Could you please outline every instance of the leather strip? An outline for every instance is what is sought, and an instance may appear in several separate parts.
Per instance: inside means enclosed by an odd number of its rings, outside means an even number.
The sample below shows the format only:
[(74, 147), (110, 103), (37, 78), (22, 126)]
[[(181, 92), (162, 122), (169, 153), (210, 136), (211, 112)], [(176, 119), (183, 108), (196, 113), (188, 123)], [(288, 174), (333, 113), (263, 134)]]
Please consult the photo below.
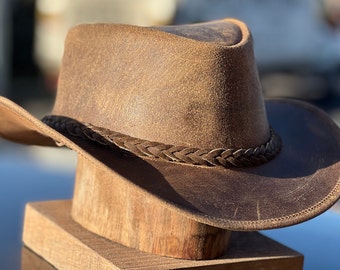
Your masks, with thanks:
[(266, 163), (272, 159), (280, 152), (282, 145), (281, 137), (271, 128), (269, 140), (263, 144), (256, 147), (244, 149), (226, 149), (222, 148), (210, 149), (202, 149), (183, 146), (177, 146), (144, 140), (136, 138), (117, 132), (104, 128), (95, 126), (89, 123), (81, 123), (73, 119), (62, 116), (50, 115), (45, 117), (41, 120), (46, 124), (64, 135), (70, 135), (92, 141), (102, 145), (108, 146), (116, 150), (124, 150), (137, 156), (158, 159), (166, 161), (190, 164), (195, 165), (233, 167), (247, 167), (259, 165)]

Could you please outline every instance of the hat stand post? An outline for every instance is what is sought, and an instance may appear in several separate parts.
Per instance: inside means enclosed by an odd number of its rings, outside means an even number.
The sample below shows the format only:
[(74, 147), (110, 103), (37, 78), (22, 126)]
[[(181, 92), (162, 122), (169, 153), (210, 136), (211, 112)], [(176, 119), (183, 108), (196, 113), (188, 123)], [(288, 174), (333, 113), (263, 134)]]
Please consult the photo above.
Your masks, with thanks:
[(28, 204), (26, 208), (23, 238), (26, 247), (22, 253), (22, 269), (30, 269), (32, 262), (36, 270), (38, 265), (45, 265), (36, 262), (42, 258), (58, 269), (213, 269), (283, 269), (302, 269), (303, 261), (302, 255), (256, 232), (232, 233), (230, 231), (210, 226), (190, 219), (161, 204), (156, 203), (148, 197), (135, 190), (131, 184), (109, 174), (82, 157), (78, 157), (78, 162), (74, 197), (72, 201), (55, 201), (32, 203)]
[(122, 179), (119, 174), (113, 174), (97, 168), (89, 162), (80, 158), (78, 164), (75, 191), (72, 207), (72, 217), (85, 228), (108, 239), (136, 249), (154, 254), (184, 259), (212, 259), (218, 257), (225, 251), (230, 235), (230, 231), (203, 224), (186, 217), (166, 207), (157, 200), (150, 198)]

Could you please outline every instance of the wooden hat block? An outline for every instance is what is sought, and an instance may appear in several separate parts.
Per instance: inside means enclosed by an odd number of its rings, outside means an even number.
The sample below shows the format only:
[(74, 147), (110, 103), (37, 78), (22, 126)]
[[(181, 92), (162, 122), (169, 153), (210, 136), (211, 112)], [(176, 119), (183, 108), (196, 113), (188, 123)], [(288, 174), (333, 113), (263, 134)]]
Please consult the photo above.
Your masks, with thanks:
[[(302, 269), (303, 261), (302, 255), (267, 238), (257, 233), (237, 233), (238, 238), (232, 237), (230, 231), (203, 224), (186, 217), (149, 198), (132, 187), (130, 182), (121, 180), (119, 175), (110, 173), (104, 169), (98, 169), (90, 162), (80, 157), (78, 161), (74, 197), (72, 201), (57, 201), (34, 203), (28, 204), (26, 208), (23, 238), (24, 245), (51, 264), (59, 269), (222, 269), (248, 269), (255, 266), (264, 269)], [(27, 252), (23, 252), (23, 262), (27, 263)]]

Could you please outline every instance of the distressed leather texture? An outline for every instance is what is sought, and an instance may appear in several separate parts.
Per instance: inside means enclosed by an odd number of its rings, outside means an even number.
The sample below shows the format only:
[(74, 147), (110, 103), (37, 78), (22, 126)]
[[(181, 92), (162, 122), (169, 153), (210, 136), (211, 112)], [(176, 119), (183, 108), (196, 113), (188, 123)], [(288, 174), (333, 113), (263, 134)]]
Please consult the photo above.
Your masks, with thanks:
[[(62, 70), (60, 76), (57, 100), (52, 114), (66, 116), (129, 135), (133, 137), (175, 145), (182, 145), (201, 148), (245, 148), (260, 145), (269, 139), (269, 130), (252, 48), (252, 39), (245, 25), (237, 26), (231, 22), (224, 22), (220, 24), (211, 24), (213, 30), (210, 36), (204, 34), (211, 31), (210, 26), (186, 26), (184, 33), (195, 32), (197, 37), (206, 36), (205, 41), (186, 38), (158, 30), (131, 26), (101, 24), (78, 26), (70, 31), (67, 38)], [(220, 32), (216, 44), (213, 37), (215, 32)], [(220, 36), (225, 36), (228, 42), (222, 43)]]
[(186, 216), (206, 224), (232, 230), (255, 230), (282, 227), (305, 221), (323, 212), (338, 200), (340, 193), (340, 128), (324, 113), (312, 105), (292, 100), (263, 100), (253, 51), (252, 38), (245, 24), (236, 20), (226, 19), (205, 24), (148, 28), (133, 26), (103, 24), (78, 26), (71, 30), (66, 40), (57, 96), (52, 114), (69, 117), (84, 125), (87, 123), (126, 134), (133, 137), (170, 144), (204, 148), (229, 147), (243, 148), (261, 144), (268, 139), (270, 125), (282, 138), (282, 150), (272, 161), (260, 166), (236, 169), (190, 165), (128, 155), (82, 138), (54, 130), (8, 99), (0, 96), (0, 135), (4, 138), (26, 144), (50, 145), (54, 142), (59, 146), (64, 145), (75, 151), (102, 173), (110, 174), (113, 180), (145, 197)]

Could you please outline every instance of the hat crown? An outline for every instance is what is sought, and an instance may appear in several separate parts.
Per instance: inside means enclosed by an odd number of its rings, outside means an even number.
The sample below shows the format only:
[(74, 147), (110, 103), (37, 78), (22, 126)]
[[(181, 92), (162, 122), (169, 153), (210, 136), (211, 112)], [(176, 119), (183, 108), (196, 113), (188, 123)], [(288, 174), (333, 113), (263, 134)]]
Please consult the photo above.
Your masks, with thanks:
[(234, 25), (233, 20), (224, 20), (211, 23), (188, 26), (181, 26), (150, 28), (123, 25), (101, 24), (77, 26), (70, 31), (66, 40), (64, 55), (60, 75), (58, 92), (53, 114), (62, 115), (141, 139), (175, 145), (203, 148), (244, 148), (258, 146), (267, 141), (270, 134), (254, 57), (251, 36), (246, 26), (240, 23)]

